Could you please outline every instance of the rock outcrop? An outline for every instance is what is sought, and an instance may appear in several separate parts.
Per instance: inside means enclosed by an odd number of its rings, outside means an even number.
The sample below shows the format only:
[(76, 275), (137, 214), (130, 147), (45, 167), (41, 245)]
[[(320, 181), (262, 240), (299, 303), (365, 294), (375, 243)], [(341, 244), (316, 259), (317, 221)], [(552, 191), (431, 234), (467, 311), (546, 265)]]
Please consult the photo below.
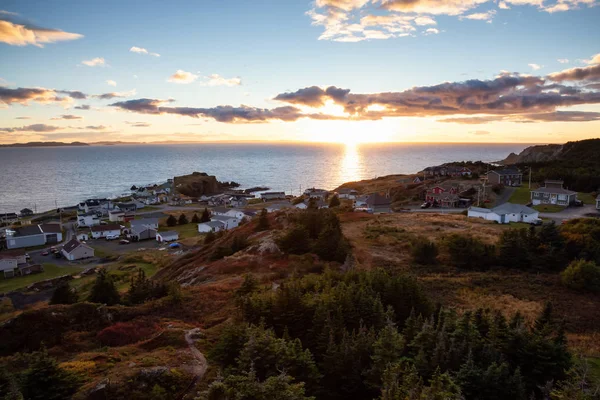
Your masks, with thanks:
[(550, 144), (548, 145), (543, 145), (531, 146), (525, 149), (519, 154), (512, 153), (504, 160), (501, 163), (505, 165), (509, 165), (525, 163), (533, 163), (551, 161), (557, 159), (563, 149), (563, 145), (555, 144)]
[(215, 176), (212, 176), (205, 173), (197, 172), (193, 172), (192, 174), (183, 176), (175, 177), (174, 182), (175, 190), (181, 194), (192, 197), (199, 197), (203, 195), (212, 195), (222, 193), (225, 187), (217, 180)]

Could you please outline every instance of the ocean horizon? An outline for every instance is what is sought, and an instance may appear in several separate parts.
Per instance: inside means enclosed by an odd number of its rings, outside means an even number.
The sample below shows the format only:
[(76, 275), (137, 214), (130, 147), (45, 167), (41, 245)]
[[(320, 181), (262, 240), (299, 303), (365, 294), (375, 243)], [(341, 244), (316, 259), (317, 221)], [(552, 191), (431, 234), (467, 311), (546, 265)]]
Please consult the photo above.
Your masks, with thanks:
[(349, 145), (325, 143), (257, 143), (127, 144), (105, 146), (101, 145), (65, 147), (12, 147), (0, 148), (1, 171), (0, 212), (18, 212), (25, 207), (41, 211), (74, 205), (83, 200), (96, 197), (112, 197), (127, 193), (132, 185), (144, 185), (163, 182), (170, 178), (198, 171), (214, 175), (221, 181), (236, 181), (244, 188), (263, 186), (290, 194), (297, 194), (306, 187), (336, 188), (343, 183), (393, 174), (413, 174), (428, 166), (457, 161), (477, 161), (492, 162), (502, 160), (512, 152), (517, 153), (534, 144), (478, 143), (386, 143)]

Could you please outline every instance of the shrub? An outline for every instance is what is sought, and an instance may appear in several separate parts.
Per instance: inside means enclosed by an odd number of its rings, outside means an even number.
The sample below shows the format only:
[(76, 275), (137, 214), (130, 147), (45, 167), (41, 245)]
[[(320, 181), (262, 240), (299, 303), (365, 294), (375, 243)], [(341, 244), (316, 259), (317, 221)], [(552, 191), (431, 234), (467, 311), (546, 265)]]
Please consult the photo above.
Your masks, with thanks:
[(504, 190), (504, 186), (501, 184), (496, 184), (492, 185), (492, 190), (494, 193), (499, 195)]
[(450, 261), (452, 265), (458, 268), (471, 269), (484, 269), (492, 265), (495, 261), (495, 253), (496, 251), (494, 246), (486, 245), (478, 239), (471, 236), (456, 234), (451, 234), (444, 239), (444, 245), (450, 257)]
[(291, 254), (304, 254), (310, 251), (310, 247), (309, 236), (308, 231), (303, 227), (299, 226), (294, 228), (283, 236), (278, 242), (280, 249), (285, 252)]
[(413, 261), (419, 264), (426, 265), (432, 265), (437, 263), (438, 250), (436, 244), (426, 239), (422, 238), (416, 242), (413, 246), (412, 251), (412, 257)]
[(109, 305), (119, 304), (120, 300), (120, 296), (117, 290), (112, 276), (108, 274), (105, 269), (101, 269), (97, 276), (89, 296), (88, 300), (93, 303), (101, 303)]
[(78, 302), (78, 294), (75, 289), (71, 288), (67, 282), (64, 282), (58, 286), (53, 293), (49, 303), (50, 305), (61, 304), (73, 304)]
[(172, 227), (177, 225), (177, 218), (172, 215), (170, 215), (167, 219), (166, 224), (167, 222), (167, 226)]
[(27, 370), (23, 373), (20, 381), (21, 385), (21, 391), (24, 399), (42, 399), (53, 400), (70, 399), (81, 385), (81, 380), (79, 376), (59, 366), (56, 360), (48, 355), (45, 349), (40, 352), (34, 353), (31, 364)]
[(341, 203), (340, 202), (338, 195), (334, 195), (331, 199), (329, 203), (329, 208), (332, 208), (340, 206)]
[(561, 274), (561, 281), (569, 288), (577, 290), (587, 290), (593, 292), (600, 292), (600, 267), (591, 261), (579, 260), (575, 260), (569, 264), (569, 265)]
[(114, 347), (128, 345), (139, 341), (148, 338), (156, 332), (160, 328), (154, 323), (150, 323), (149, 321), (140, 319), (140, 320), (128, 322), (119, 322), (105, 328), (97, 334), (97, 338), (103, 346), (104, 345)]

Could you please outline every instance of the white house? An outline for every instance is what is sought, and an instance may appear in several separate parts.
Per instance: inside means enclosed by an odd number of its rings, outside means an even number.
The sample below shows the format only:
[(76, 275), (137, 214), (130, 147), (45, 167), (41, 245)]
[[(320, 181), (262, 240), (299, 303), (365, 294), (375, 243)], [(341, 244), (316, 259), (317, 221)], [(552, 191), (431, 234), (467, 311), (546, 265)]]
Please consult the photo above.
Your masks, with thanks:
[(174, 231), (165, 231), (163, 232), (157, 232), (156, 235), (156, 240), (159, 242), (168, 242), (175, 241), (179, 239), (179, 235), (178, 232)]
[[(323, 200), (319, 198), (314, 198), (314, 200), (315, 204), (318, 209), (328, 208), (328, 203)], [(308, 208), (310, 203), (310, 199), (308, 199), (300, 203), (296, 204), (295, 207), (299, 209), (303, 209), (304, 210)]]
[(112, 222), (120, 222), (124, 220), (125, 212), (120, 210), (113, 210), (109, 212), (109, 221)]
[(304, 195), (308, 196), (310, 198), (314, 198), (324, 200), (326, 200), (329, 194), (329, 192), (328, 191), (323, 189), (309, 188), (304, 191)]
[(230, 210), (230, 208), (226, 207), (214, 207), (210, 209), (211, 215), (216, 215), (225, 216)]
[(89, 227), (93, 226), (100, 225), (100, 217), (98, 217), (97, 213), (93, 211), (92, 212), (79, 214), (77, 217), (77, 222), (78, 226), (83, 227)]
[(78, 241), (75, 237), (68, 242), (64, 245), (61, 251), (65, 258), (70, 261), (94, 257), (94, 249), (91, 247)]
[(337, 191), (339, 199), (347, 199), (354, 200), (358, 197), (359, 193), (357, 190), (353, 189), (346, 188), (342, 188)]
[(90, 237), (88, 233), (81, 233), (77, 234), (77, 240), (81, 241), (85, 241), (89, 240)]
[(6, 252), (2, 252), (0, 255), (0, 273), (3, 273), (5, 278), (10, 278), (15, 276), (15, 271), (19, 266), (27, 264), (27, 259), (24, 253)]
[(367, 208), (368, 206), (368, 196), (360, 196), (356, 197), (353, 203), (353, 207), (356, 208)]
[(229, 230), (235, 228), (239, 226), (240, 220), (238, 218), (225, 215), (223, 216), (220, 215), (216, 215), (211, 217), (211, 221), (217, 221), (222, 222), (225, 226), (225, 230)]
[(199, 223), (198, 226), (198, 233), (218, 232), (222, 230), (225, 230), (225, 225), (223, 222), (214, 220), (216, 221), (211, 221), (203, 223)]
[(479, 218), (490, 221), (495, 221), (504, 224), (512, 222), (519, 222), (532, 223), (539, 220), (539, 212), (533, 209), (523, 205), (509, 203), (505, 203), (492, 209), (488, 209), (476, 207), (470, 207), (468, 210), (468, 217)]
[(95, 239), (103, 238), (109, 236), (119, 236), (121, 233), (120, 225), (116, 224), (110, 225), (101, 225), (92, 227), (91, 230), (92, 237)]
[(157, 218), (143, 218), (141, 219), (135, 219), (130, 221), (131, 227), (132, 229), (137, 226), (143, 226), (158, 229), (159, 223), (159, 219)]
[(241, 221), (243, 218), (247, 217), (246, 213), (244, 211), (237, 209), (230, 209), (223, 215), (235, 218)]
[(273, 203), (266, 205), (265, 209), (266, 209), (268, 213), (270, 213), (282, 210), (291, 207), (291, 203), (287, 202), (283, 203)]

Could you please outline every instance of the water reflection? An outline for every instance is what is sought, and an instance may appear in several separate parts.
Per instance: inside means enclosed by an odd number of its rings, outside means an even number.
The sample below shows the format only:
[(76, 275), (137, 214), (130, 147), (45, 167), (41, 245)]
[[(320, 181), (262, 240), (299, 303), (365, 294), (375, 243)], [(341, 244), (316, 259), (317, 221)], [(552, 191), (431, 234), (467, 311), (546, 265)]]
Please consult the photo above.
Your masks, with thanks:
[(364, 172), (363, 158), (358, 145), (356, 144), (347, 144), (345, 147), (343, 156), (338, 173), (338, 182), (345, 182), (356, 181), (362, 179)]

